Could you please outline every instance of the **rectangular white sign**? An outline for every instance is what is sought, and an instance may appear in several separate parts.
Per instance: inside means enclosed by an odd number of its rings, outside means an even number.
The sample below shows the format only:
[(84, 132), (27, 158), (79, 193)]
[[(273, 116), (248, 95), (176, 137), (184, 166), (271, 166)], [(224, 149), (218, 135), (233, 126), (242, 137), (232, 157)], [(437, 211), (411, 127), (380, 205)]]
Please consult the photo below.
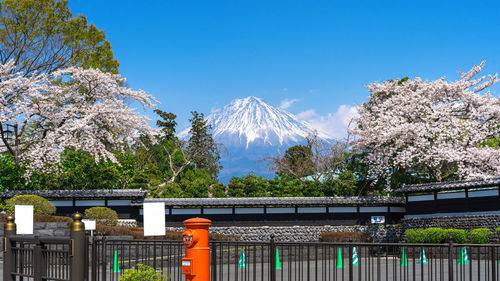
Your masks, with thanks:
[(371, 216), (371, 223), (374, 224), (381, 224), (385, 223), (385, 216)]
[(144, 236), (165, 236), (165, 206), (164, 202), (154, 202), (150, 203), (143, 203), (143, 212), (144, 232)]
[(16, 234), (33, 234), (33, 205), (15, 205), (15, 215), (14, 213), (16, 228)]
[(82, 220), (82, 221), (84, 224), (85, 230), (91, 230), (95, 231), (96, 229), (96, 221), (94, 220)]

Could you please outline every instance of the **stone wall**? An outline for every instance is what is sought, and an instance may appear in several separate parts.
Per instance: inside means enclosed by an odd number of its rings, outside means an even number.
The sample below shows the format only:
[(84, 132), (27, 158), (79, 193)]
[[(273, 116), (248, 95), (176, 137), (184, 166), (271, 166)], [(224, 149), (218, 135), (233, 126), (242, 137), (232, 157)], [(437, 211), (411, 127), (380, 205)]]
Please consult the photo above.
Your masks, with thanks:
[(406, 218), (401, 221), (401, 227), (403, 231), (410, 228), (427, 228), (432, 227), (451, 228), (455, 228), (469, 230), (477, 228), (488, 228), (494, 231), (496, 227), (500, 226), (500, 214), (491, 214), (489, 215), (477, 215), (455, 216), (436, 217), (422, 218)]
[[(365, 232), (370, 234), (375, 242), (396, 242), (401, 233), (398, 226), (364, 226), (360, 225), (356, 226), (333, 226), (329, 225), (319, 226), (297, 226), (278, 226), (274, 227), (270, 226), (235, 227), (210, 227), (210, 233), (227, 234), (236, 235), (240, 236), (242, 241), (269, 241), (271, 234), (275, 236), (276, 241), (289, 242), (316, 242), (320, 240), (320, 234), (323, 232)], [(174, 227), (170, 227), (166, 230), (177, 231), (182, 231), (184, 228)]]
[[(268, 241), (273, 233), (277, 241), (290, 242), (312, 242), (319, 241), (321, 232), (364, 232), (370, 234), (375, 242), (398, 242), (401, 238), (405, 230), (411, 228), (427, 228), (431, 227), (452, 228), (464, 229), (468, 230), (485, 227), (493, 230), (500, 225), (500, 214), (494, 215), (478, 215), (439, 217), (421, 218), (411, 218), (403, 219), (400, 224), (396, 225), (378, 226), (367, 225), (347, 226), (334, 226), (330, 225), (316, 226), (301, 225), (291, 226), (253, 226), (239, 227), (235, 226), (223, 227), (211, 227), (209, 231), (213, 233), (239, 235), (243, 241)], [(69, 231), (67, 223), (47, 223), (34, 223), (34, 229), (35, 235), (48, 236), (69, 236)], [(183, 231), (184, 227), (167, 227), (167, 230), (179, 231)], [(0, 237), (3, 236), (3, 230), (4, 224), (0, 225)]]
[[(68, 236), (70, 235), (70, 231), (67, 223), (65, 222), (36, 222), (35, 221), (33, 231), (34, 229), (34, 235), (47, 236)], [(2, 223), (0, 229), (0, 236), (2, 236), (3, 238), (4, 223)]]

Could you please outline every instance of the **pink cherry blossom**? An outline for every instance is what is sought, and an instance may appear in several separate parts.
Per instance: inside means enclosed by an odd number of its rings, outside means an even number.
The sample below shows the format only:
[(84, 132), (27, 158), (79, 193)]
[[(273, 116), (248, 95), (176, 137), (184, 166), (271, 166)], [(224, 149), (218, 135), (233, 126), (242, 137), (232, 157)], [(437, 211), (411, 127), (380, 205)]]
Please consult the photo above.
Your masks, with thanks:
[(369, 164), (373, 176), (388, 178), (395, 169), (411, 170), (418, 166), (423, 167), (438, 181), (443, 180), (442, 168), (446, 165), (456, 166), (456, 174), (463, 179), (482, 178), (500, 175), (500, 149), (484, 146), (485, 140), (499, 137), (500, 129), (500, 99), (491, 96), (489, 92), (483, 92), (489, 87), (499, 81), (497, 75), (476, 78), (484, 66), (483, 62), (466, 73), (460, 73), (460, 79), (447, 82), (444, 78), (433, 81), (424, 81), (420, 78), (372, 83), (367, 86), (370, 93), (369, 101), (358, 107), (359, 117), (355, 120), (359, 126), (350, 131), (357, 136), (353, 144), (353, 150), (358, 153), (366, 153), (365, 161)]
[[(116, 162), (113, 152), (121, 150), (130, 143), (140, 143), (139, 136), (143, 135), (151, 137), (156, 131), (147, 124), (148, 118), (140, 114), (128, 104), (135, 104), (155, 108), (158, 102), (150, 95), (141, 90), (134, 90), (125, 86), (126, 79), (117, 74), (106, 73), (96, 69), (87, 69), (72, 67), (57, 71), (50, 75), (42, 74), (27, 76), (14, 72), (15, 65), (11, 62), (0, 66), (0, 123), (18, 126), (19, 136), (19, 159), (31, 170), (42, 170), (60, 161), (60, 152), (68, 148), (89, 152), (98, 161), (101, 157)], [(15, 142), (2, 139), (5, 148), (13, 148)]]

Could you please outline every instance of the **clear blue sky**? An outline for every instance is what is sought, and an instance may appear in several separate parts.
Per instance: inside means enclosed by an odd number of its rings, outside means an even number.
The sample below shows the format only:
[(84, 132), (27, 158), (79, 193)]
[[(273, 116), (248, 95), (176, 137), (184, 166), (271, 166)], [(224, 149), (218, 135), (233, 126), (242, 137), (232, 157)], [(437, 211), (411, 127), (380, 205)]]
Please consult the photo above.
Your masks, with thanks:
[[(73, 14), (83, 14), (99, 28), (104, 30), (121, 65), (120, 69), (132, 88), (143, 89), (160, 100), (162, 110), (173, 112), (179, 116), (179, 131), (187, 126), (191, 109), (208, 114), (212, 109), (221, 107), (234, 99), (254, 95), (278, 105), (285, 100), (299, 100), (288, 107), (289, 112), (327, 122), (327, 115), (336, 113), (341, 105), (353, 106), (365, 102), (368, 92), (363, 86), (371, 82), (407, 76), (434, 79), (444, 76), (451, 79), (457, 78), (457, 70), (466, 70), (486, 59), (485, 73), (500, 73), (500, 2), (450, 1), (262, 1), (186, 1), (68, 0)], [(496, 85), (492, 90), (499, 94), (500, 86)]]

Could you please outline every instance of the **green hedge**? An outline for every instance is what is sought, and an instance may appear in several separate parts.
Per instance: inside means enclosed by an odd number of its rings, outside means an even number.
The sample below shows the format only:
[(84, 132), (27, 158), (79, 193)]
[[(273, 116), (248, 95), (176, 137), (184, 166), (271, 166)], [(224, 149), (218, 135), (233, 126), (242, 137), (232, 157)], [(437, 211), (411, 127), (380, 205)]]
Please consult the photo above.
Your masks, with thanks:
[(444, 243), (448, 242), (451, 236), (454, 243), (465, 244), (463, 243), (485, 244), (490, 242), (490, 239), (493, 234), (491, 230), (484, 228), (476, 229), (469, 231), (461, 229), (453, 229), (431, 228), (426, 229), (409, 229), (405, 231), (404, 236), (405, 241), (409, 243)]
[(477, 229), (471, 230), (469, 233), (469, 240), (471, 243), (478, 244), (486, 244), (490, 242), (490, 239), (494, 232), (489, 229), (485, 228), (479, 228)]
[(47, 215), (51, 215), (55, 213), (56, 209), (52, 203), (46, 199), (42, 197), (34, 195), (19, 195), (5, 201), (2, 205), (2, 209), (9, 214), (14, 214), (15, 209), (15, 205), (34, 205), (34, 214)]
[(93, 208), (86, 209), (85, 212), (85, 217), (86, 219), (95, 220), (97, 224), (101, 224), (115, 226), (118, 224), (118, 216), (116, 212), (116, 211), (106, 207), (91, 207)]

